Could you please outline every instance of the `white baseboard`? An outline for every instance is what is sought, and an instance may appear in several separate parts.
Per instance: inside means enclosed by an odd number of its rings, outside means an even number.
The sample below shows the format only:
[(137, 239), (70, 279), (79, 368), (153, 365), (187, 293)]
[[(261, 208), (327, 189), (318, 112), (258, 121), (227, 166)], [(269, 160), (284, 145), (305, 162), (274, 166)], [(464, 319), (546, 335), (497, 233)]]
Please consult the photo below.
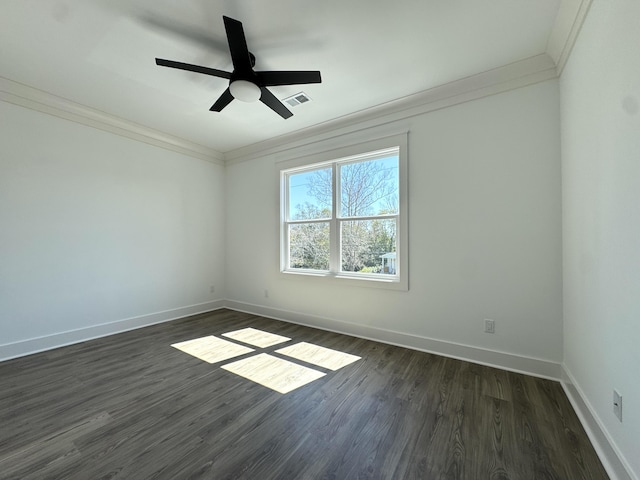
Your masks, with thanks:
[(20, 341), (8, 344), (0, 345), (0, 361), (6, 360), (85, 341), (172, 320), (219, 309), (224, 307), (224, 300), (218, 300), (179, 308), (130, 318), (83, 328)]
[(225, 307), (234, 310), (258, 315), (288, 322), (349, 335), (453, 358), (525, 374), (556, 380), (561, 380), (561, 367), (559, 363), (501, 352), (424, 337), (369, 326), (350, 323), (306, 314), (230, 300), (225, 300)]
[(577, 382), (566, 365), (562, 363), (562, 373), (561, 384), (568, 398), (571, 403), (608, 474), (612, 480), (639, 480), (609, 434)]

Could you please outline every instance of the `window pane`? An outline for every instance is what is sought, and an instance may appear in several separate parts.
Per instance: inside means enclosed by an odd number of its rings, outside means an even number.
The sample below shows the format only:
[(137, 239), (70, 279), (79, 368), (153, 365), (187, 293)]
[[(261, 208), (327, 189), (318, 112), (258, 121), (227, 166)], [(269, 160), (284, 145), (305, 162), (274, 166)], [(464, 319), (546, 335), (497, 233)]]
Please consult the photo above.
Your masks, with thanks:
[(398, 213), (399, 170), (398, 165), (398, 155), (384, 158), (340, 165), (341, 217), (368, 216)]
[(325, 168), (317, 169), (288, 175), (289, 220), (305, 220), (331, 218), (332, 214), (332, 170), (330, 166)]
[(293, 269), (297, 268), (302, 269), (329, 270), (329, 260), (330, 248), (329, 244), (330, 232), (329, 222), (320, 222), (318, 223), (309, 223), (289, 225), (289, 267)]
[(353, 272), (383, 274), (396, 275), (396, 232), (397, 228), (396, 219), (381, 219), (379, 220), (357, 220), (341, 222), (341, 261), (342, 271)]

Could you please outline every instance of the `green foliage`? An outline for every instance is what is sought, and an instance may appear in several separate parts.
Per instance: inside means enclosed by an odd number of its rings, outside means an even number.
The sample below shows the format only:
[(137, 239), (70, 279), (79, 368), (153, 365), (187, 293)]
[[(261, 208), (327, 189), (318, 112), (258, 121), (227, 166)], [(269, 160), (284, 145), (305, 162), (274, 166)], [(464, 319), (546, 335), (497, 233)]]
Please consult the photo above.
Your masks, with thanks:
[(290, 267), (297, 268), (321, 270), (328, 270), (329, 266), (329, 254), (330, 250), (329, 237), (329, 224), (325, 222), (320, 223), (314, 223), (291, 225), (289, 233), (290, 249)]
[(363, 268), (382, 267), (382, 261), (381, 256), (387, 253), (395, 251), (395, 219), (378, 219), (374, 220), (358, 220), (342, 222), (342, 271), (360, 272)]
[(376, 266), (364, 267), (358, 272), (362, 273), (381, 273), (382, 269), (382, 268), (381, 264), (380, 266)]

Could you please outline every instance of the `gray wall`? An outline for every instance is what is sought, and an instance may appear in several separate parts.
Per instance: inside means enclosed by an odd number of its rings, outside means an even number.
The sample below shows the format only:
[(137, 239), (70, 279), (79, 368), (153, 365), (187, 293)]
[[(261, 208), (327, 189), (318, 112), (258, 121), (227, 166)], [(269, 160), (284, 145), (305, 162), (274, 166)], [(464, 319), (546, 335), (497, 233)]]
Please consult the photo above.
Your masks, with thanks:
[[(238, 303), (234, 306), (287, 318), (304, 318), (309, 323), (385, 339), (397, 331), (410, 337), (436, 339), (443, 345), (464, 345), (559, 363), (562, 356), (561, 252), (561, 229), (558, 84), (553, 80), (405, 119), (384, 126), (390, 130), (409, 128), (409, 237), (410, 287), (408, 293), (371, 288), (346, 288), (337, 280), (293, 277), (278, 273), (279, 207), (278, 161), (295, 156), (298, 149), (235, 163), (227, 166), (227, 298)], [(337, 131), (334, 140), (321, 142), (327, 151), (350, 136)], [(496, 320), (496, 335), (483, 334), (483, 318)]]
[[(224, 296), (224, 167), (145, 144), (8, 103), (0, 102), (0, 359), (36, 350), (211, 308), (211, 301)], [(215, 294), (210, 293), (210, 285), (218, 287)]]
[[(564, 359), (565, 367), (596, 420), (638, 478), (640, 474), (640, 344), (640, 65), (638, 47), (640, 40), (640, 5), (636, 0), (596, 1), (592, 5), (561, 79), (564, 294)], [(615, 387), (623, 396), (623, 424), (613, 414), (612, 392)]]

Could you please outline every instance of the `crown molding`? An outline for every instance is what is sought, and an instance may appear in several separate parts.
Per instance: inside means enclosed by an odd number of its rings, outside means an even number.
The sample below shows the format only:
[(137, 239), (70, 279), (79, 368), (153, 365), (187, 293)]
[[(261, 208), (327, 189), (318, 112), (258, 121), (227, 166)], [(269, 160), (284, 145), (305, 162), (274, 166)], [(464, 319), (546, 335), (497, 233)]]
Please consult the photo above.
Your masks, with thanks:
[(547, 54), (541, 54), (523, 60), (458, 80), (351, 114), (303, 129), (231, 151), (225, 154), (225, 160), (228, 165), (290, 150), (338, 136), (383, 125), (466, 102), (497, 94), (552, 79), (557, 77), (555, 64)]
[(11, 103), (162, 148), (221, 165), (245, 161), (307, 145), (337, 136), (378, 126), (432, 111), (544, 81), (560, 76), (570, 55), (593, 0), (561, 0), (557, 16), (547, 44), (546, 53), (534, 56), (494, 69), (458, 80), (290, 133), (223, 153), (210, 148), (106, 113), (0, 76), (0, 101)]
[(224, 165), (224, 157), (222, 153), (206, 147), (106, 113), (49, 93), (14, 81), (0, 76), (0, 101), (14, 104), (118, 135), (179, 153), (210, 162)]
[(556, 65), (557, 75), (560, 76), (569, 58), (592, 2), (592, 0), (561, 0), (557, 16), (547, 44), (547, 54), (552, 58)]

